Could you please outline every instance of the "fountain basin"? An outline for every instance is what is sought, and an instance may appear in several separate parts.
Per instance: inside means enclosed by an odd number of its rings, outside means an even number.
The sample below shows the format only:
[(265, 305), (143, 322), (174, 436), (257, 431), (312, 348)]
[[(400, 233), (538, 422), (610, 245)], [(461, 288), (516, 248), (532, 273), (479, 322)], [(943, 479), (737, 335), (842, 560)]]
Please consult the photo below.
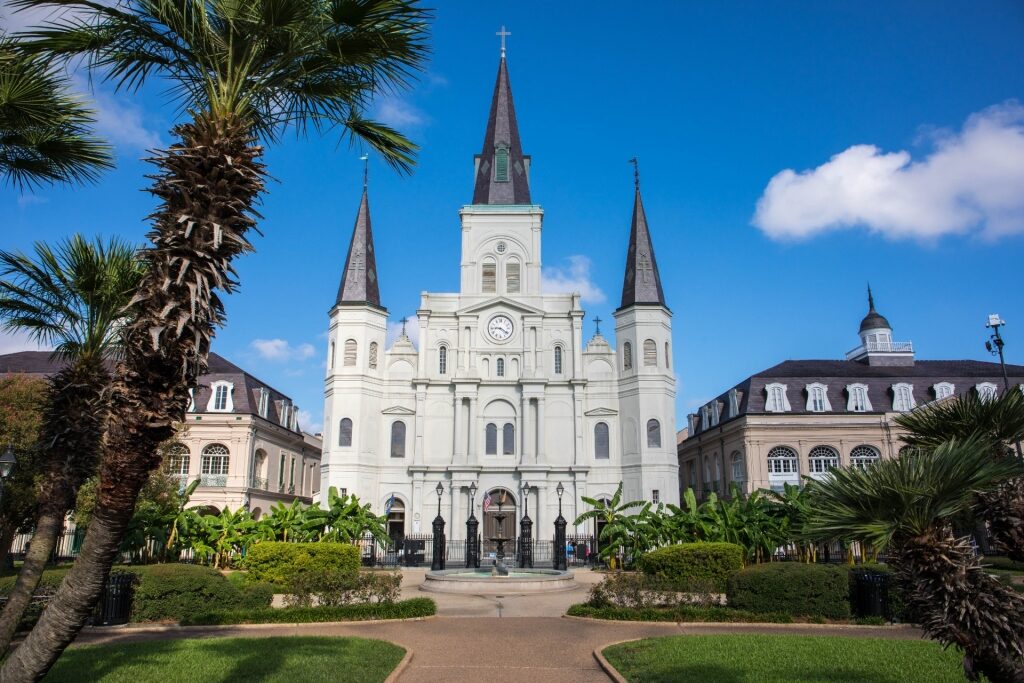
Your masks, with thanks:
[(460, 568), (427, 572), (425, 580), (421, 586), (422, 590), (433, 592), (504, 595), (510, 593), (537, 593), (570, 590), (577, 586), (575, 580), (571, 572), (548, 569), (509, 569), (508, 576), (492, 576), (490, 567), (483, 567), (479, 569)]

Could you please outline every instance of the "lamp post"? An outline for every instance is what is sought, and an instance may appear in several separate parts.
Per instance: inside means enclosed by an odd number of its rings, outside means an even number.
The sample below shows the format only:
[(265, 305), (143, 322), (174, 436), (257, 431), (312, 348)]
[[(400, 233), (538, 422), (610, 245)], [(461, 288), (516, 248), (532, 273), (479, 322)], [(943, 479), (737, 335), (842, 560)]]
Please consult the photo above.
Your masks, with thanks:
[(567, 523), (562, 514), (562, 499), (565, 489), (561, 481), (556, 488), (556, 493), (558, 498), (559, 514), (555, 521), (555, 570), (567, 570), (566, 539), (566, 529)]
[(445, 521), (441, 515), (441, 501), (444, 491), (444, 487), (443, 482), (439, 482), (435, 490), (438, 497), (438, 513), (432, 524), (433, 532), (433, 548), (431, 570), (443, 570), (445, 567), (445, 538), (444, 533), (445, 525)]
[(524, 568), (533, 567), (532, 550), (532, 521), (528, 514), (528, 498), (530, 487), (527, 481), (524, 480), (521, 485), (521, 489), (524, 506), (524, 513), (520, 523), (520, 550), (519, 567)]
[(0, 459), (0, 503), (2, 503), (3, 489), (7, 479), (10, 477), (17, 461), (13, 445), (9, 443)]
[(466, 554), (465, 566), (468, 568), (480, 568), (480, 551), (478, 535), (478, 527), (479, 523), (475, 515), (475, 497), (478, 489), (475, 481), (469, 485), (470, 501), (470, 514), (466, 524), (467, 529), (466, 546)]
[[(1010, 388), (1003, 350), (1005, 344), (1000, 332), (1000, 327), (1006, 324), (997, 314), (989, 314), (988, 322), (985, 327), (993, 329), (989, 340), (985, 342), (986, 349), (993, 355), (998, 355), (1004, 382), (1004, 392), (1008, 393)], [(1022, 451), (1021, 444), (1018, 439), (1015, 444), (1017, 455), (1019, 459), (1024, 458)]]

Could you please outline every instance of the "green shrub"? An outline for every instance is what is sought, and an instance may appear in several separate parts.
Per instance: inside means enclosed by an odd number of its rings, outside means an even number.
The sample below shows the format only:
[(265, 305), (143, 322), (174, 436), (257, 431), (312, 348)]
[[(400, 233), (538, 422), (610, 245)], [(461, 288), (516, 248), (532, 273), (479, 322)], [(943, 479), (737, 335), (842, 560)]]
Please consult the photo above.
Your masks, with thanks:
[(1016, 562), (1007, 557), (1001, 556), (985, 556), (982, 560), (982, 565), (994, 569), (999, 569), (1024, 573), (1024, 562)]
[(637, 608), (615, 607), (595, 607), (588, 604), (574, 604), (566, 611), (569, 616), (621, 621), (699, 622), (744, 623), (793, 623), (792, 617), (783, 613), (762, 613), (741, 610), (725, 607), (684, 605), (666, 608), (652, 607)]
[(265, 623), (309, 623), (343, 621), (358, 621), (386, 619), (418, 618), (435, 615), (437, 606), (431, 598), (414, 598), (394, 603), (379, 602), (330, 607), (289, 607), (278, 609), (267, 608), (255, 610), (210, 611), (194, 614), (182, 619), (182, 625), (211, 625)]
[(248, 568), (251, 577), (258, 581), (289, 586), (298, 574), (305, 572), (332, 572), (355, 581), (358, 576), (360, 565), (360, 550), (356, 545), (327, 542), (306, 543), (262, 542), (251, 547), (243, 561), (244, 566)]
[(729, 607), (763, 613), (779, 612), (795, 616), (841, 619), (850, 617), (849, 582), (849, 567), (785, 562), (778, 562), (749, 567), (738, 572), (729, 579), (727, 595)]
[(160, 564), (135, 567), (130, 570), (141, 577), (135, 591), (132, 613), (132, 621), (179, 620), (193, 613), (215, 609), (257, 609), (269, 606), (273, 592), (272, 587), (255, 584), (241, 588), (228, 580), (217, 570), (204, 566), (181, 564)]
[(678, 544), (657, 549), (642, 556), (637, 567), (646, 574), (661, 578), (678, 590), (687, 591), (703, 591), (724, 592), (730, 576), (743, 568), (744, 549), (739, 545), (727, 543), (700, 543)]
[[(60, 567), (44, 570), (40, 580), (39, 588), (47, 587), (56, 589), (70, 570), (70, 566), (65, 567)], [(12, 590), (16, 582), (18, 574), (16, 572), (0, 578), (0, 594), (6, 595)]]

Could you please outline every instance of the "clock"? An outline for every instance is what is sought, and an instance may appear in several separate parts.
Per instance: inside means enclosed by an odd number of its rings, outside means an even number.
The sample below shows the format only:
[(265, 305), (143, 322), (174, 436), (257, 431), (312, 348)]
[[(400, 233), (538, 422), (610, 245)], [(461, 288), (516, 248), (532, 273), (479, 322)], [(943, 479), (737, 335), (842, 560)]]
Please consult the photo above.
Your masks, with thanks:
[(490, 336), (496, 341), (502, 342), (506, 341), (512, 336), (513, 330), (513, 322), (507, 315), (497, 315), (490, 319), (487, 329)]

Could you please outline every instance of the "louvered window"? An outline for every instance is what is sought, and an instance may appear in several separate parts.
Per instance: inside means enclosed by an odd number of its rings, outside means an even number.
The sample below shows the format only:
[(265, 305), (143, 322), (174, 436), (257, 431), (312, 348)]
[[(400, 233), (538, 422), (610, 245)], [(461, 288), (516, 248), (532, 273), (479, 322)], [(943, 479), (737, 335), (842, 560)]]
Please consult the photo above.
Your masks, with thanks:
[(502, 449), (502, 454), (506, 455), (515, 454), (515, 429), (514, 425), (510, 423), (506, 423), (503, 428)]
[(632, 354), (632, 347), (630, 342), (624, 342), (623, 347), (623, 368), (627, 370), (631, 369), (633, 365)]
[(356, 365), (357, 349), (357, 344), (355, 340), (350, 339), (345, 341), (344, 348), (344, 356), (343, 365), (347, 367), (353, 367)]
[(339, 447), (351, 447), (352, 443), (353, 425), (352, 420), (348, 418), (344, 418), (340, 421), (339, 430)]
[(520, 293), (520, 263), (513, 261), (506, 264), (507, 293)]
[(503, 358), (498, 358), (496, 361), (496, 373), (498, 377), (505, 377), (505, 363)]
[(369, 369), (377, 369), (378, 361), (378, 344), (372, 341), (369, 347), (368, 359)]
[(595, 459), (609, 459), (609, 429), (607, 424), (603, 422), (599, 422), (595, 426), (594, 436), (595, 440)]
[(559, 345), (554, 348), (554, 374), (562, 374), (562, 349)]
[(494, 178), (496, 182), (508, 182), (509, 151), (503, 147), (496, 150), (495, 157), (495, 174)]
[(496, 293), (496, 264), (492, 262), (482, 264), (482, 291), (485, 293)]
[(644, 366), (657, 366), (657, 349), (656, 344), (653, 340), (647, 339), (644, 343), (643, 347), (644, 351)]
[(493, 423), (486, 424), (485, 433), (485, 454), (490, 455), (497, 455), (497, 426)]
[(392, 424), (391, 435), (391, 457), (396, 458), (401, 458), (405, 457), (406, 451), (406, 427), (405, 422), (397, 421)]
[(447, 371), (447, 347), (443, 346), (439, 347), (438, 366), (439, 374), (444, 375)]
[(670, 350), (669, 343), (665, 341), (665, 361), (666, 369), (670, 368), (671, 363), (670, 356)]
[(653, 448), (661, 448), (661, 434), (659, 421), (655, 419), (650, 419), (647, 424), (647, 446)]

